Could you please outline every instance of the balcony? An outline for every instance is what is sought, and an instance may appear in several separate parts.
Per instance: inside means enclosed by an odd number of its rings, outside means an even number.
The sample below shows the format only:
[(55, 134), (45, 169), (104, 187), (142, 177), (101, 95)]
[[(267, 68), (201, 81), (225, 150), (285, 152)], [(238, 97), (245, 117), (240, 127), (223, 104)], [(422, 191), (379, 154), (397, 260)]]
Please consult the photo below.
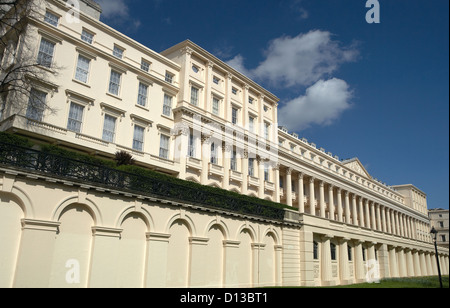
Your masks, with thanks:
[(252, 186), (257, 187), (259, 186), (259, 179), (255, 177), (248, 175), (248, 186)]
[(229, 175), (231, 181), (235, 181), (241, 183), (243, 179), (242, 174), (243, 173), (233, 170), (229, 170), (230, 174)]
[(198, 159), (193, 157), (188, 157), (186, 161), (186, 168), (193, 169), (193, 170), (198, 172), (201, 171), (202, 167), (201, 164), (201, 160)]
[(211, 163), (209, 163), (209, 169), (208, 171), (210, 176), (216, 176), (222, 178), (224, 177), (224, 168), (221, 166)]
[(265, 185), (264, 183), (265, 189), (267, 191), (274, 192), (275, 190), (275, 184), (271, 182), (265, 181)]

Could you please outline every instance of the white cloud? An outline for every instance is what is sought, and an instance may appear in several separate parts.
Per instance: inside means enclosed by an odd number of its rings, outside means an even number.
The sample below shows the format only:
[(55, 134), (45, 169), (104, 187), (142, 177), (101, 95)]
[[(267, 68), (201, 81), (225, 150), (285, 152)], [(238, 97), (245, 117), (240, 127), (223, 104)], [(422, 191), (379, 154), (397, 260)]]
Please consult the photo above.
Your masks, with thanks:
[(265, 53), (265, 59), (254, 69), (246, 69), (244, 63), (242, 55), (238, 55), (227, 63), (249, 77), (261, 81), (268, 81), (272, 86), (285, 87), (308, 86), (322, 78), (328, 77), (338, 69), (341, 64), (355, 60), (358, 56), (358, 52), (354, 46), (346, 47), (342, 47), (340, 43), (332, 40), (332, 33), (325, 31), (315, 30), (304, 34), (300, 34), (295, 37), (286, 36), (277, 38), (270, 42), (269, 46)]
[(320, 80), (306, 90), (306, 94), (290, 101), (286, 103), (279, 108), (279, 120), (280, 124), (287, 127), (291, 130), (298, 131), (307, 128), (313, 124), (321, 125), (323, 126), (332, 124), (343, 112), (351, 107), (350, 101), (352, 97), (352, 93), (347, 83), (341, 79), (334, 78), (327, 80)]
[(127, 5), (124, 0), (95, 0), (101, 5), (102, 11), (102, 16), (107, 19), (117, 17), (127, 18), (129, 15), (129, 9)]

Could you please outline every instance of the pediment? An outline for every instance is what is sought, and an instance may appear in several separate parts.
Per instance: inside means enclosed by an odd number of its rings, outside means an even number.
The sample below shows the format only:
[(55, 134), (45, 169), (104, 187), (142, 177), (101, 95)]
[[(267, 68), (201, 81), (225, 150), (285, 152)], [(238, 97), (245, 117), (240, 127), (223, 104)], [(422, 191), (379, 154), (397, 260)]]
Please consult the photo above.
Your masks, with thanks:
[(358, 158), (351, 158), (353, 159), (346, 160), (342, 162), (344, 166), (345, 166), (352, 170), (360, 175), (361, 175), (370, 179), (371, 177), (370, 175), (359, 160)]

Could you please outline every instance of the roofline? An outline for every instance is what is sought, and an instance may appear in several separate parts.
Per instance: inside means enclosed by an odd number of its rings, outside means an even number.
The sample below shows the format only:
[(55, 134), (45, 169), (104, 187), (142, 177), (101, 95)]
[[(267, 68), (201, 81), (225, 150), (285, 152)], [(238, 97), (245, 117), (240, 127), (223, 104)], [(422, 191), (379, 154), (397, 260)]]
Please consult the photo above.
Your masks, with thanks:
[(191, 48), (205, 58), (210, 59), (216, 62), (220, 63), (220, 65), (224, 67), (224, 70), (229, 71), (240, 79), (257, 89), (260, 89), (266, 96), (272, 100), (277, 104), (281, 100), (275, 95), (266, 89), (262, 86), (229, 65), (209, 52), (193, 42), (188, 39), (181, 42), (159, 53), (164, 56), (170, 53), (185, 47), (189, 47)]

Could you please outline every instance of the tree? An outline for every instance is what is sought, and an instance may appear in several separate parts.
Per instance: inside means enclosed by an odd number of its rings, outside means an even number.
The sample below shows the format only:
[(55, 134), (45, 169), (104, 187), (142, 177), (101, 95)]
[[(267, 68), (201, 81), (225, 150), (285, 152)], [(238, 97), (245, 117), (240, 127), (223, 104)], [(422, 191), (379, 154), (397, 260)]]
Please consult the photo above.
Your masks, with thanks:
[(50, 65), (46, 65), (41, 57), (36, 58), (35, 54), (36, 44), (36, 40), (29, 34), (31, 27), (29, 23), (33, 18), (42, 18), (42, 14), (39, 10), (43, 0), (0, 0), (0, 120), (8, 107), (8, 113), (13, 114), (18, 113), (25, 108), (29, 108), (44, 111), (57, 112), (45, 103), (45, 99), (40, 95), (38, 91), (33, 91), (33, 84), (53, 84), (52, 88), (58, 87), (50, 82), (50, 76), (56, 76), (58, 72), (61, 68), (54, 63)]

